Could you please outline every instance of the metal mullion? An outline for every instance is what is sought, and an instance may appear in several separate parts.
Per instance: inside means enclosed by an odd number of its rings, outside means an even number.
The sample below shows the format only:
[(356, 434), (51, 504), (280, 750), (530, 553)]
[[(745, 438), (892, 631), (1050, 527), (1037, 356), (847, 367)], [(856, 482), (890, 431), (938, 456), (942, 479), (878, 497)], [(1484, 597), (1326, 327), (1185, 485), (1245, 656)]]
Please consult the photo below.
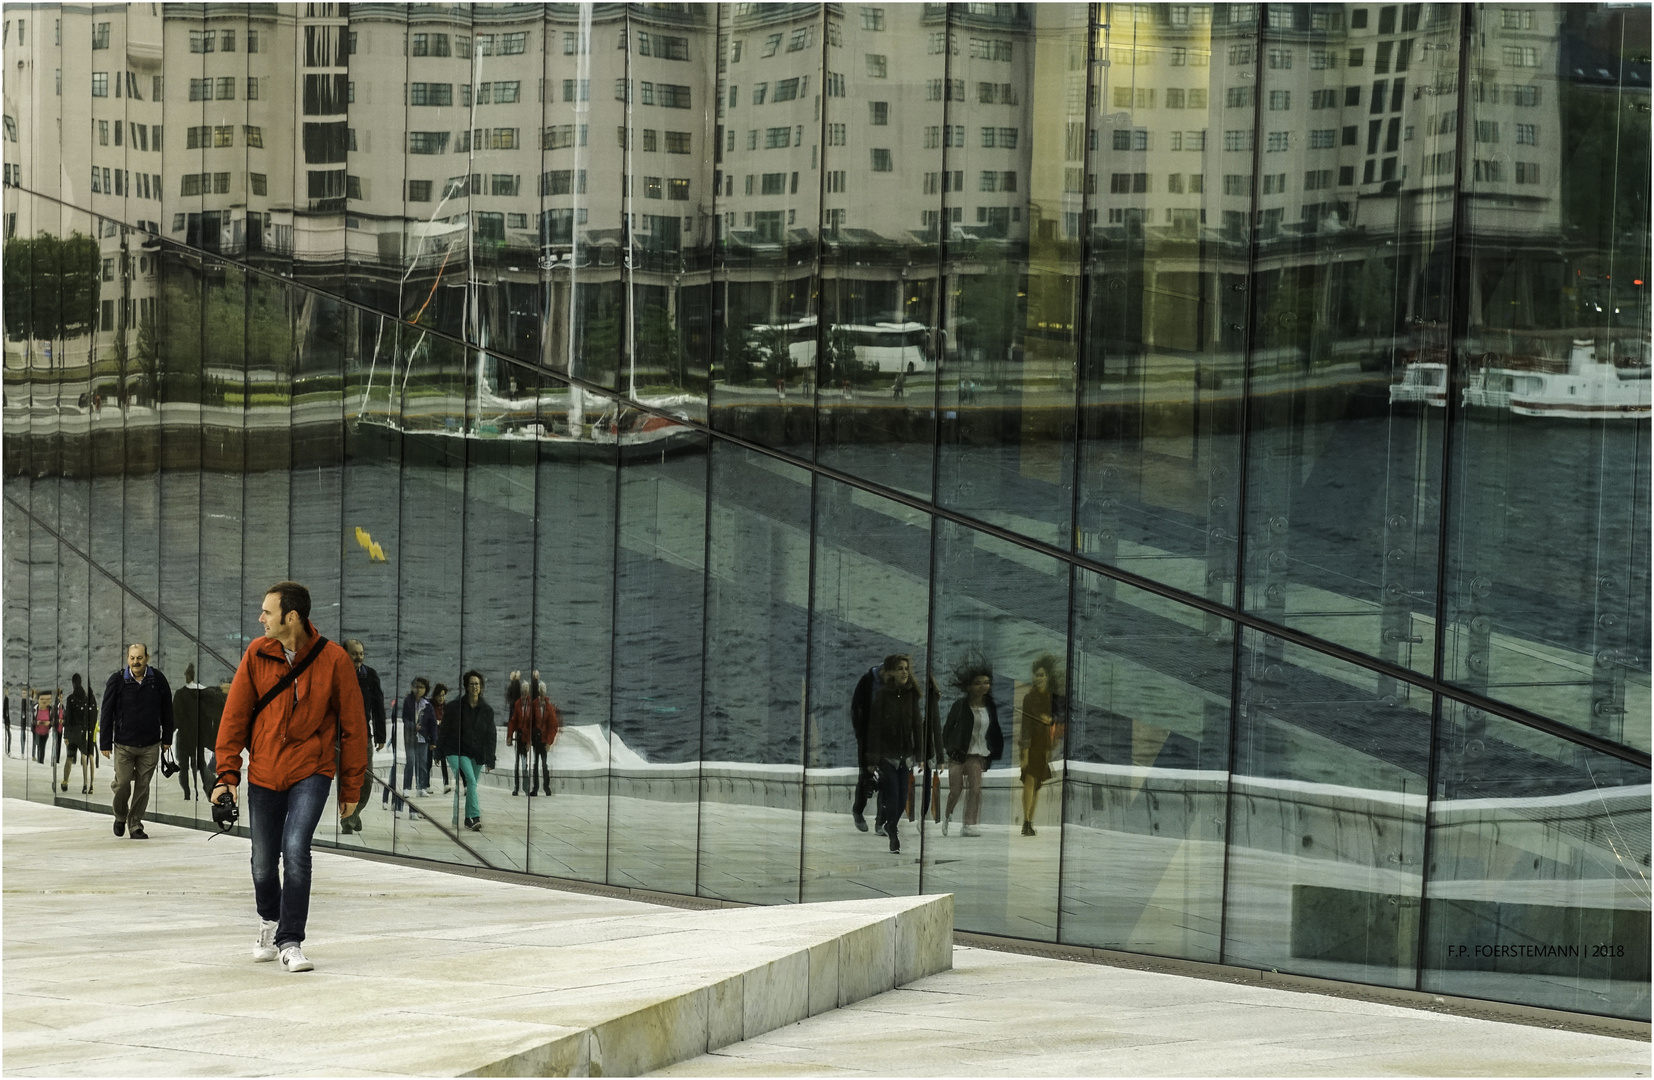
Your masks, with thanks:
[[(1457, 350), (1453, 344), (1468, 335), (1469, 305), (1460, 303), (1460, 289), (1469, 287), (1468, 279), (1455, 274), (1447, 298), (1448, 342), (1444, 383), (1447, 392), (1444, 404), (1438, 504), (1442, 508), (1439, 518), (1435, 607), (1436, 629), (1431, 670), (1434, 678), (1445, 681), (1445, 655), (1447, 635), (1447, 571), (1450, 542), (1450, 489), (1454, 462), (1453, 439), (1459, 401), (1453, 392)], [(1463, 198), (1464, 163), (1467, 147), (1469, 67), (1473, 44), (1473, 4), (1460, 7), (1457, 106), (1459, 117), (1455, 142), (1454, 209), (1449, 267), (1456, 270), (1460, 251), (1465, 242), (1467, 205)], [(1440, 693), (1432, 695), (1425, 790), (1424, 834), (1421, 851), (1418, 939), (1415, 960), (1415, 988), (1422, 988), (1428, 942), (1428, 897), (1432, 833), (1430, 819), (1436, 790), (1444, 699)]]
[[(1080, 238), (1077, 306), (1076, 373), (1074, 392), (1074, 422), (1073, 465), (1070, 498), (1069, 543), (1079, 555), (1079, 513), (1085, 428), (1084, 393), (1091, 322), (1088, 317), (1091, 288), (1091, 229), (1089, 225), (1090, 186), (1081, 181)], [(1076, 620), (1079, 565), (1069, 563), (1067, 639), (1068, 701), (1069, 711), (1062, 750), (1063, 776), (1059, 789), (1059, 840), (1054, 941), (1062, 941), (1063, 891), (1065, 865), (1069, 746), (1074, 725), (1077, 645)], [(1086, 89), (1082, 105), (1082, 173), (1090, 173), (1098, 151), (1088, 150), (1094, 115), (1093, 93), (1097, 90), (1095, 44), (1101, 21), (1102, 3), (1088, 4), (1085, 25)]]
[[(1251, 393), (1254, 353), (1254, 330), (1257, 320), (1255, 282), (1258, 256), (1257, 225), (1262, 152), (1257, 137), (1262, 130), (1263, 60), (1269, 6), (1258, 5), (1254, 32), (1252, 162), (1249, 209), (1245, 230), (1247, 244), (1246, 291), (1246, 319), (1242, 332), (1243, 370), (1238, 457), (1239, 465), (1232, 602), (1234, 616), (1245, 615), (1247, 513), (1250, 476)], [(1235, 793), (1233, 784), (1241, 719), (1243, 621), (1231, 621), (1231, 675), (1224, 825), (1223, 865), (1217, 945), (1218, 963), (1225, 960)]]

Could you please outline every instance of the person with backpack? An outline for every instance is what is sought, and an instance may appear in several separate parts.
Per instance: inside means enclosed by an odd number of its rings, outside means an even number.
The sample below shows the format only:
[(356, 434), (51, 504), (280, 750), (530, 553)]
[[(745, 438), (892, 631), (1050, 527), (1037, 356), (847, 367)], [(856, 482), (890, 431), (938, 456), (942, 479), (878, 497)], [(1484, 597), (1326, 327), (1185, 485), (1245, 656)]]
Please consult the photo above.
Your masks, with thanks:
[(220, 722), (217, 745), (218, 781), (211, 798), (238, 801), (243, 751), (249, 754), (247, 772), (254, 895), (260, 926), (252, 957), (259, 962), (278, 960), (287, 972), (311, 971), (315, 967), (303, 952), (311, 889), (311, 842), (336, 779), (340, 820), (353, 816), (360, 799), (369, 759), (367, 719), (355, 668), (343, 647), (321, 636), (310, 622), (311, 596), (304, 585), (284, 580), (268, 588), (258, 617), (266, 635), (250, 643), (238, 666)]
[(81, 674), (74, 673), (71, 680), (72, 689), (65, 706), (64, 721), (64, 736), (66, 751), (63, 774), (61, 780), (61, 790), (66, 791), (68, 779), (78, 756), (82, 768), (83, 778), (82, 794), (92, 793), (97, 753), (93, 738), (98, 718), (96, 701), (92, 693), (83, 687)]

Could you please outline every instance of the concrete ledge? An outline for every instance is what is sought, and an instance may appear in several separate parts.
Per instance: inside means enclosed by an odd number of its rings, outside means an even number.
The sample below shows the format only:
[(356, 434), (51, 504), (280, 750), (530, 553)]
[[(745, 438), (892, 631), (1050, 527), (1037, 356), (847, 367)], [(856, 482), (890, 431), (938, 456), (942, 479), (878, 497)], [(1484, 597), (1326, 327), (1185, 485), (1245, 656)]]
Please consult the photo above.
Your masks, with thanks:
[(255, 927), (245, 839), (152, 822), (147, 843), (113, 838), (108, 817), (10, 799), (4, 800), (5, 1071), (22, 1075), (637, 1075), (741, 1041), (952, 967), (952, 895), (875, 899), (818, 904), (685, 910), (316, 852), (307, 952), (317, 965), (313, 974), (290, 974), (250, 958)]

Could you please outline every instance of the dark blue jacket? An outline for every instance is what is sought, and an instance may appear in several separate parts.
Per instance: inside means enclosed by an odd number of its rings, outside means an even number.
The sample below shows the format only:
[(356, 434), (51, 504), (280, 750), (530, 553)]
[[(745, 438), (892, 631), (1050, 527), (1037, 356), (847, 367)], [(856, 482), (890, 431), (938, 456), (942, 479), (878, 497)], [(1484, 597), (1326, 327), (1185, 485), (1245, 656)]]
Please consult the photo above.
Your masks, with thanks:
[(133, 680), (127, 668), (118, 669), (107, 681), (101, 704), (99, 750), (112, 750), (112, 744), (144, 748), (159, 743), (171, 743), (174, 733), (174, 718), (172, 693), (165, 677), (157, 668), (149, 666), (141, 683)]

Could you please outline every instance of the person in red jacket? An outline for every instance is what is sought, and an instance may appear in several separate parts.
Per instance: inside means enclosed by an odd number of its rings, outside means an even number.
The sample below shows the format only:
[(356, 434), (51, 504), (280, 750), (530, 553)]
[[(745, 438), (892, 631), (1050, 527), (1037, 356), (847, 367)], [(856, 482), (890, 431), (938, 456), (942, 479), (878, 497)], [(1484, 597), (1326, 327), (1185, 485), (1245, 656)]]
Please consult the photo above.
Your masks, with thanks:
[[(311, 844), (337, 770), (339, 816), (350, 816), (359, 800), (368, 762), (368, 729), (360, 685), (348, 654), (340, 645), (321, 637), (308, 620), (311, 602), (307, 587), (287, 580), (267, 589), (259, 617), (266, 635), (249, 645), (235, 673), (217, 737), (218, 786), (212, 792), (214, 802), (225, 792), (236, 798), (243, 750), (250, 754), (247, 773), (254, 894), (261, 925), (253, 956), (256, 961), (280, 960), (286, 971), (308, 971), (314, 968), (302, 951), (311, 886)], [(293, 670), (302, 668), (297, 677), (259, 709), (258, 704)]]
[[(548, 796), (552, 793), (547, 754), (560, 728), (560, 718), (535, 670), (526, 693), (519, 696), (512, 707), (506, 742), (515, 747), (513, 796), (518, 795), (521, 784), (521, 774), (526, 767), (528, 774), (529, 797), (540, 795), (540, 777), (544, 776), (545, 792)], [(531, 764), (528, 755), (531, 748), (534, 756)]]

